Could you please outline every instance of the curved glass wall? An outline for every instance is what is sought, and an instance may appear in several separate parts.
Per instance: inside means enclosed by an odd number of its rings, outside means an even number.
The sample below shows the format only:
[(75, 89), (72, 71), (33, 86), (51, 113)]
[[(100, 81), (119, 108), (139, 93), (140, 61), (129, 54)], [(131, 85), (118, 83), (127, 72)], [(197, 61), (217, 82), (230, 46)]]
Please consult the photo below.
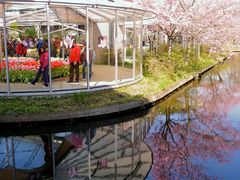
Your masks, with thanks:
[[(24, 95), (57, 93), (63, 93), (66, 91), (81, 91), (98, 88), (110, 88), (131, 82), (133, 82), (139, 78), (141, 74), (141, 64), (138, 57), (139, 52), (138, 47), (139, 19), (143, 18), (140, 10), (138, 15), (135, 10), (128, 10), (119, 8), (86, 6), (55, 3), (50, 4), (40, 3), (28, 4), (19, 2), (15, 3), (2, 4), (2, 44), (6, 44), (7, 48), (5, 52), (3, 47), (1, 52), (8, 55), (0, 57), (1, 69), (0, 92), (5, 93), (19, 95)], [(6, 71), (6, 61), (9, 65), (9, 71)], [(130, 27), (126, 27), (126, 22), (130, 22)]]

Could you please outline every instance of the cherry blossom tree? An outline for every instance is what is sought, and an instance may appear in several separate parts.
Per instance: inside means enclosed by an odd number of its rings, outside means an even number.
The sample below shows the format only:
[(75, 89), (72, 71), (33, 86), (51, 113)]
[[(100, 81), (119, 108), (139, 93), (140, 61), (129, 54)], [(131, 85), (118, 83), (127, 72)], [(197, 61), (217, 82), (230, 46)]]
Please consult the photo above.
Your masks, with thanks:
[(239, 29), (239, 25), (237, 23), (236, 19), (239, 15), (239, 2), (219, 0), (209, 1), (205, 0), (200, 4), (192, 9), (192, 17), (191, 22), (187, 28), (185, 32), (186, 36), (193, 40), (197, 41), (198, 43), (205, 44), (209, 45), (213, 50), (221, 50), (224, 44), (230, 42), (238, 36)]
[(189, 0), (185, 2), (170, 0), (166, 0), (162, 2), (157, 6), (156, 7), (157, 17), (155, 23), (156, 26), (167, 35), (168, 43), (168, 52), (170, 58), (172, 51), (172, 47), (173, 41), (183, 33), (186, 28), (191, 22), (191, 10), (195, 5), (195, 0)]
[(157, 16), (153, 23), (155, 27), (164, 32), (168, 39), (168, 50), (169, 58), (171, 55), (173, 42), (179, 37), (183, 37), (187, 43), (186, 44), (187, 49), (191, 49), (191, 45), (195, 42), (210, 45), (212, 50), (219, 50), (223, 43), (225, 44), (235, 39), (240, 39), (236, 36), (238, 36), (240, 27), (237, 19), (240, 15), (239, 10), (239, 2), (235, 0), (211, 0), (213, 1), (205, 0), (161, 0), (163, 1), (155, 0), (143, 0), (142, 3), (143, 6), (155, 11), (157, 14)]

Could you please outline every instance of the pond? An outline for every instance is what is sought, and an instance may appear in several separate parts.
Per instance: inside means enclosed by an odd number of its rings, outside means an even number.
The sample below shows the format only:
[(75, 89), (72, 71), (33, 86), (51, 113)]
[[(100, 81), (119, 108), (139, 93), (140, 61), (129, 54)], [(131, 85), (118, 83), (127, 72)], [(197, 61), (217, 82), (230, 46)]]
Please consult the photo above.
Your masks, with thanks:
[[(240, 173), (238, 169), (240, 165), (240, 85), (240, 58), (236, 55), (231, 59), (209, 71), (199, 80), (193, 82), (147, 111), (120, 118), (112, 119), (97, 123), (90, 123), (84, 126), (80, 124), (72, 126), (66, 124), (64, 130), (57, 125), (46, 128), (32, 129), (28, 132), (14, 131), (9, 130), (8, 134), (2, 134), (0, 141), (0, 179), (64, 179), (145, 179), (149, 180), (162, 179), (240, 179)], [(13, 136), (9, 136), (12, 132)]]

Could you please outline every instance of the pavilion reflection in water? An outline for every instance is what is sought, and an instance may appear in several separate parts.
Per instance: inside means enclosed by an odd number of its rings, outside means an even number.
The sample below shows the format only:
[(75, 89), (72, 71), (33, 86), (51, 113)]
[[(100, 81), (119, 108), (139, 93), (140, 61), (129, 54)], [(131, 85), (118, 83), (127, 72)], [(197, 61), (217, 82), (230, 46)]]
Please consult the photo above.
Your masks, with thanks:
[[(138, 119), (114, 125), (92, 129), (58, 133), (50, 135), (45, 134), (37, 136), (26, 136), (22, 137), (18, 136), (5, 138), (1, 138), (1, 148), (0, 156), (1, 164), (0, 176), (9, 179), (45, 179), (52, 177), (55, 179), (84, 179), (88, 178), (95, 179), (103, 178), (108, 179), (123, 179), (128, 177), (144, 179), (152, 164), (151, 156), (151, 152), (147, 146), (143, 143), (143, 139), (149, 128), (149, 123), (145, 120)], [(55, 156), (51, 156), (54, 152)]]

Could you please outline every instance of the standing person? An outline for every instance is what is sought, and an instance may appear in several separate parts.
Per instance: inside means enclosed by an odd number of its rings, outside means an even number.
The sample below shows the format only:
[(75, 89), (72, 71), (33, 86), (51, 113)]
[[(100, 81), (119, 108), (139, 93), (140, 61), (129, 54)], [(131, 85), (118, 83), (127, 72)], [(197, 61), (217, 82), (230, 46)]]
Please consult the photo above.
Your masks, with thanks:
[(27, 39), (23, 37), (22, 40), (23, 38), (22, 42), (23, 46), (23, 56), (26, 57), (27, 53), (28, 45), (29, 47), (28, 40)]
[(22, 42), (18, 41), (16, 45), (16, 49), (15, 49), (17, 57), (24, 56), (25, 57), (27, 53), (27, 49), (25, 47)]
[(14, 54), (14, 50), (13, 41), (11, 38), (7, 43), (7, 48), (8, 56), (13, 56)]
[[(81, 59), (83, 63), (82, 66), (82, 79), (85, 80), (86, 80), (86, 73), (87, 61), (86, 50), (87, 52), (86, 48), (87, 50), (86, 46), (85, 46), (82, 52), (81, 57), (83, 59)], [(95, 61), (96, 56), (95, 52), (91, 49), (89, 47), (89, 80), (91, 80), (92, 74), (92, 63), (94, 59)]]
[(57, 37), (56, 36), (53, 46), (54, 44), (54, 46), (56, 50), (56, 57), (60, 57), (60, 53), (61, 43), (60, 39)]
[(45, 47), (41, 47), (40, 50), (40, 66), (37, 72), (35, 77), (31, 82), (32, 85), (36, 85), (35, 84), (38, 80), (41, 74), (42, 74), (44, 83), (43, 86), (44, 88), (48, 87), (49, 79), (49, 66), (48, 55), (48, 51)]
[(72, 47), (70, 49), (70, 53), (69, 57), (70, 67), (69, 72), (70, 70), (70, 76), (68, 82), (69, 83), (73, 82), (74, 74), (74, 70), (76, 75), (75, 80), (77, 82), (79, 82), (79, 70), (80, 58), (80, 54), (81, 50), (79, 46), (77, 45), (75, 41), (74, 40)]
[(37, 48), (39, 55), (40, 58), (41, 50), (41, 46), (42, 48), (44, 41), (43, 43), (43, 38), (42, 37), (38, 40), (37, 44)]

